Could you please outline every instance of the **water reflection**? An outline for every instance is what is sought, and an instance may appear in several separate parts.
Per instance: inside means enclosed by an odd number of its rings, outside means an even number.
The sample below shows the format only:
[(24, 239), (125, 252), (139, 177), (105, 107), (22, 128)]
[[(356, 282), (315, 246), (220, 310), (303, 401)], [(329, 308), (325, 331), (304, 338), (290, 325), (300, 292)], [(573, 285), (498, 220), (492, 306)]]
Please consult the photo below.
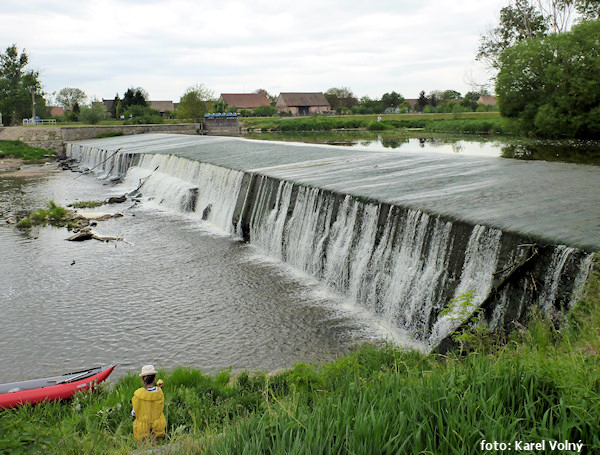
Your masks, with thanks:
[(534, 142), (507, 144), (502, 147), (502, 157), (507, 158), (526, 160), (538, 160), (600, 165), (600, 144), (595, 141), (541, 141), (539, 142)]
[(522, 138), (513, 138), (478, 135), (446, 135), (426, 136), (406, 133), (401, 135), (386, 135), (363, 132), (324, 132), (320, 133), (247, 133), (245, 137), (253, 139), (310, 143), (345, 147), (376, 151), (399, 149), (403, 151), (412, 151), (421, 153), (429, 151), (479, 156), (497, 157), (522, 160), (537, 160), (600, 165), (600, 141), (577, 141), (571, 140), (555, 141), (546, 141)]

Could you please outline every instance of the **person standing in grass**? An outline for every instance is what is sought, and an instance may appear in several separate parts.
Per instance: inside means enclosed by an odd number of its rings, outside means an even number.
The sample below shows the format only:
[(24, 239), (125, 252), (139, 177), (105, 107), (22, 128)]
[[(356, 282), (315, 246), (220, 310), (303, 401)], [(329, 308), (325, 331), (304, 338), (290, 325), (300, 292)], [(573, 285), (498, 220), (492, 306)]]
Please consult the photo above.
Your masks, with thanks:
[(163, 413), (164, 405), (164, 396), (161, 388), (162, 384), (162, 379), (156, 386), (156, 371), (153, 365), (144, 365), (139, 376), (143, 379), (144, 386), (135, 391), (132, 402), (133, 407), (132, 414), (136, 419), (133, 424), (133, 430), (135, 441), (140, 441), (151, 435), (155, 438), (161, 438), (165, 437), (166, 420)]

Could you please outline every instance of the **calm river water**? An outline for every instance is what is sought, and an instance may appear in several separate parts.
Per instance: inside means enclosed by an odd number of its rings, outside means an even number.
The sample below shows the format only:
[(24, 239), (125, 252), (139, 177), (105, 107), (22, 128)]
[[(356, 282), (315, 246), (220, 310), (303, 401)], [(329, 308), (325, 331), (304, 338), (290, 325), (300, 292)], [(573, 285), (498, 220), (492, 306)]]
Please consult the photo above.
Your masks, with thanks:
[(94, 178), (68, 172), (54, 172), (50, 176), (38, 179), (0, 178), (0, 334), (0, 383), (55, 374), (103, 364), (116, 363), (115, 377), (126, 374), (147, 363), (166, 368), (184, 365), (212, 372), (225, 368), (273, 370), (302, 361), (326, 361), (343, 354), (354, 344), (385, 337), (387, 332), (378, 322), (324, 291), (311, 279), (259, 254), (254, 248), (197, 221), (129, 203), (102, 207), (94, 211), (123, 211), (124, 217), (99, 223), (96, 229), (100, 234), (123, 236), (128, 243), (67, 242), (67, 229), (46, 227), (25, 232), (3, 222), (10, 215), (17, 215), (42, 207), (48, 199), (64, 205), (77, 200), (97, 200), (124, 193), (123, 187), (109, 186)]

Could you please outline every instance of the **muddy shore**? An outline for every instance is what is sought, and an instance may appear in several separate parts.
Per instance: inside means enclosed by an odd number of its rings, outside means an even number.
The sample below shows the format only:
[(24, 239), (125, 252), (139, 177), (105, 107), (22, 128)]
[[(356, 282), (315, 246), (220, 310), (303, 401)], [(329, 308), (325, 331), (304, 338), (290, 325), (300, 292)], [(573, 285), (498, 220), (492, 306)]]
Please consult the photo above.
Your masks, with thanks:
[(10, 158), (2, 158), (0, 161), (0, 178), (30, 178), (43, 177), (55, 172), (59, 172), (59, 169), (55, 166), (53, 166), (54, 159), (41, 163), (31, 164), (20, 159)]

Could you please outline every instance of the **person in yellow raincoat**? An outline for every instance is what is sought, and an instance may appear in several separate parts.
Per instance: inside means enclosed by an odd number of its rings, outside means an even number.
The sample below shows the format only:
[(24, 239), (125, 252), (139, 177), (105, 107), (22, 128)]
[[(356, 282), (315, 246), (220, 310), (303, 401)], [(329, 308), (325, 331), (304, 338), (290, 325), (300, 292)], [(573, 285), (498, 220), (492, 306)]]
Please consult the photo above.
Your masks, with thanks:
[(132, 414), (136, 419), (133, 424), (133, 430), (135, 441), (141, 441), (152, 434), (154, 438), (161, 438), (165, 436), (166, 421), (163, 413), (164, 403), (164, 396), (161, 388), (155, 385), (156, 377), (157, 373), (153, 365), (144, 365), (139, 376), (144, 381), (144, 386), (135, 391), (132, 401), (133, 408)]

